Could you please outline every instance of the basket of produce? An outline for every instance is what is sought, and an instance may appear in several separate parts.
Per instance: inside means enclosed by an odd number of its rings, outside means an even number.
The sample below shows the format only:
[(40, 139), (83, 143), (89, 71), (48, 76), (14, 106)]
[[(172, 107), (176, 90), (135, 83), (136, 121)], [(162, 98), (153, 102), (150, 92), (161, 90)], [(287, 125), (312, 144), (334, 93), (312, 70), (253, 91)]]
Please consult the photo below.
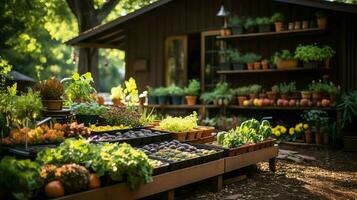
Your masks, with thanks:
[(267, 147), (275, 142), (270, 138), (272, 131), (270, 124), (267, 120), (264, 120), (260, 123), (258, 120), (252, 119), (243, 122), (240, 126), (227, 132), (219, 132), (217, 135), (217, 144), (229, 150), (229, 156), (234, 156), (245, 153), (261, 149)]

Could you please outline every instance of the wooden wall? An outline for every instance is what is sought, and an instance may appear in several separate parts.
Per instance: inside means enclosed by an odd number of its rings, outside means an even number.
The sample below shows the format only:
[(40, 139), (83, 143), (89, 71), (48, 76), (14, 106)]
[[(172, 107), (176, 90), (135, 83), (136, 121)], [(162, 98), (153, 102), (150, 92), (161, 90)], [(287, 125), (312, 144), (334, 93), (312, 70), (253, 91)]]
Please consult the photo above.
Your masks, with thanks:
[[(155, 86), (159, 86), (164, 84), (164, 41), (167, 36), (195, 33), (199, 33), (203, 31), (219, 29), (223, 21), (215, 15), (218, 10), (222, 1), (218, 0), (175, 0), (154, 10), (139, 16), (123, 25), (127, 31), (126, 52), (126, 73), (127, 77), (132, 76), (136, 78), (141, 89), (145, 89), (146, 85)], [(327, 44), (333, 47), (337, 52), (336, 57), (331, 61), (334, 69), (331, 74), (332, 78), (339, 83), (345, 88), (350, 89), (352, 88), (357, 89), (357, 31), (356, 15), (340, 13), (332, 11), (327, 11), (329, 23), (329, 28), (327, 33), (323, 35), (314, 37), (294, 38), (285, 37), (278, 41), (261, 39), (247, 43), (242, 43), (240, 47), (246, 51), (257, 51), (264, 56), (269, 57), (273, 51), (287, 48), (293, 50), (300, 43), (310, 43)], [(234, 13), (241, 16), (270, 16), (275, 12), (283, 12), (288, 19), (314, 19), (314, 12), (318, 9), (275, 2), (271, 0), (226, 0), (225, 6)], [(144, 59), (148, 61), (148, 67), (146, 71), (133, 69), (134, 60)], [(282, 79), (292, 79), (297, 78), (304, 79), (304, 76), (295, 75), (285, 75), (276, 78), (278, 83)], [(262, 77), (254, 77), (257, 81), (262, 80)], [(253, 81), (251, 77), (248, 81)]]

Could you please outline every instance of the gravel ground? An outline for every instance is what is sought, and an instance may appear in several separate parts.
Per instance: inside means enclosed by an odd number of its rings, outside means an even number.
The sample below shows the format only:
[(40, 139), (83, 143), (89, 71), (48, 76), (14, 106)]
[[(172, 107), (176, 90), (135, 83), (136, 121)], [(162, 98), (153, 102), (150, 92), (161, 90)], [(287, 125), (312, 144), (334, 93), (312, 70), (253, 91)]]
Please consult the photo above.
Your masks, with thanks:
[(177, 199), (194, 200), (232, 200), (237, 199), (241, 200), (260, 199), (287, 199), (291, 200), (310, 199), (316, 200), (335, 199), (347, 200), (348, 199), (357, 199), (357, 153), (348, 153), (336, 150), (320, 149), (311, 148), (309, 149), (304, 149), (293, 147), (289, 148), (307, 156), (313, 156), (317, 160), (307, 161), (300, 163), (284, 159), (277, 161), (277, 171), (275, 174), (269, 171), (267, 162), (259, 163), (255, 166), (246, 168), (235, 173), (246, 174), (248, 178), (239, 182), (224, 186), (223, 190), (217, 193), (209, 192), (203, 183), (188, 186), (177, 191), (176, 195)]

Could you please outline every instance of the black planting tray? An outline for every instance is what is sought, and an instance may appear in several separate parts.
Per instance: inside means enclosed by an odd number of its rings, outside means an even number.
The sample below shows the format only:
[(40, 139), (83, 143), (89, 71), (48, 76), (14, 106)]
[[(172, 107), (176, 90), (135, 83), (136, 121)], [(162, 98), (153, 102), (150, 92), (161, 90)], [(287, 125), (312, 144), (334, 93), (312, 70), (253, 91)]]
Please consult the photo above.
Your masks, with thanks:
[(168, 162), (165, 160), (160, 158), (149, 156), (149, 159), (156, 160), (163, 162), (164, 164), (158, 167), (154, 168), (153, 173), (153, 175), (157, 175), (165, 173), (169, 171), (169, 164), (170, 166), (169, 162)]
[(117, 130), (107, 131), (91, 131), (91, 135), (96, 134), (100, 135), (101, 134), (106, 133), (110, 134), (114, 134), (118, 132), (119, 132), (123, 133), (131, 130), (133, 131), (137, 131), (142, 129), (146, 129), (148, 127), (137, 127), (135, 128), (121, 129)]
[(26, 158), (36, 158), (38, 152), (45, 149), (51, 148), (55, 148), (59, 145), (53, 144), (44, 144), (40, 145), (34, 145), (28, 146), (27, 150), (24, 145), (20, 146), (15, 146), (9, 147), (11, 146), (3, 147), (2, 148), (6, 153), (7, 154), (21, 157)]

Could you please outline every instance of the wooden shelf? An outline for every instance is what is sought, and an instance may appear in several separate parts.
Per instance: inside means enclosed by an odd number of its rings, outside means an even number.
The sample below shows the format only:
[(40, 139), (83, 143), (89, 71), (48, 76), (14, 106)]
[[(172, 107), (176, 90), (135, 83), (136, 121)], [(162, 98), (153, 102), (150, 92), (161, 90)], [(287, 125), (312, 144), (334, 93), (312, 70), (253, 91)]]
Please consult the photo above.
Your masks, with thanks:
[(215, 71), (219, 74), (249, 74), (262, 73), (266, 73), (283, 72), (306, 72), (310, 71), (315, 72), (326, 72), (330, 70), (330, 68), (310, 68), (296, 67), (298, 68), (284, 69), (269, 69), (251, 70), (221, 70)]
[(188, 105), (184, 104), (178, 105), (166, 105), (152, 104), (148, 104), (150, 105), (145, 105), (143, 106), (149, 108), (166, 109), (193, 109), (210, 108), (220, 108), (219, 106), (213, 105)]
[(334, 107), (293, 107), (287, 106), (289, 107), (270, 106), (264, 106), (260, 107), (256, 106), (243, 106), (235, 105), (231, 105), (226, 108), (233, 109), (250, 110), (314, 110), (314, 109), (318, 110), (333, 111), (337, 111), (341, 109)]
[(252, 39), (260, 37), (275, 36), (280, 36), (299, 35), (304, 35), (321, 34), (325, 32), (326, 30), (327, 29), (315, 28), (308, 28), (310, 29), (291, 30), (283, 31), (279, 32), (275, 32), (257, 33), (251, 33), (234, 35), (224, 36), (217, 36), (217, 39)]

